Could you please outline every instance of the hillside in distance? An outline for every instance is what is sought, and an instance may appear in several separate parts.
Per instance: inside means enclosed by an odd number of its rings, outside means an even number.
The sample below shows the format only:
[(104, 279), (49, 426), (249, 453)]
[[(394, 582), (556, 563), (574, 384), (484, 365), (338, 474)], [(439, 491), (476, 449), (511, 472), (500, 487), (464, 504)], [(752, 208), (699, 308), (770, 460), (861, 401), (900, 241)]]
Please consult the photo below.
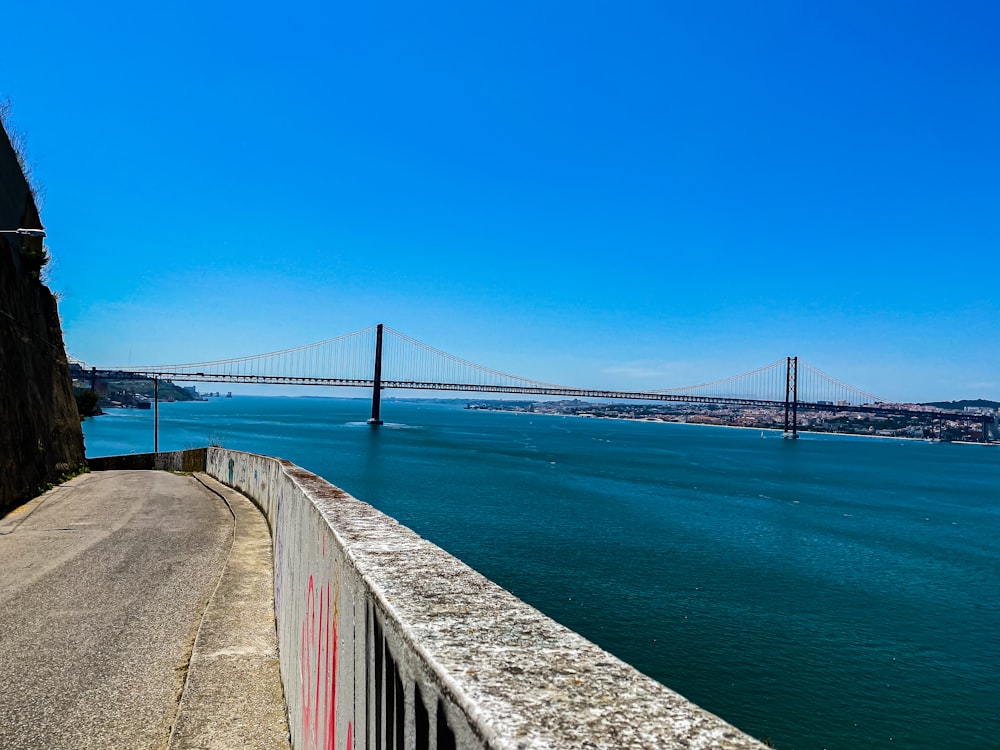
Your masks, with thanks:
[(996, 409), (1000, 407), (1000, 402), (996, 401), (981, 399), (968, 399), (964, 400), (935, 402), (928, 402), (921, 405), (931, 406), (947, 410), (960, 411), (967, 407), (972, 407)]

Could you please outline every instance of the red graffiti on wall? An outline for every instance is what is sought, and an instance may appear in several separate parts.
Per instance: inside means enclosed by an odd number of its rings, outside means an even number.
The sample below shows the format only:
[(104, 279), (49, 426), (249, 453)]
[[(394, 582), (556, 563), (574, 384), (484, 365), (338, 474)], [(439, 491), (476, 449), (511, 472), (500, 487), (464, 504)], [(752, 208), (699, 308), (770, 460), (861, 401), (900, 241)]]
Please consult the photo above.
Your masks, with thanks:
[[(310, 750), (334, 750), (336, 746), (336, 681), (338, 670), (338, 614), (330, 584), (319, 587), (318, 598), (313, 578), (310, 574), (306, 595), (306, 614), (302, 624), (300, 673), (301, 677), (303, 734), (306, 748)], [(352, 722), (348, 722), (346, 747), (351, 749), (353, 738)]]

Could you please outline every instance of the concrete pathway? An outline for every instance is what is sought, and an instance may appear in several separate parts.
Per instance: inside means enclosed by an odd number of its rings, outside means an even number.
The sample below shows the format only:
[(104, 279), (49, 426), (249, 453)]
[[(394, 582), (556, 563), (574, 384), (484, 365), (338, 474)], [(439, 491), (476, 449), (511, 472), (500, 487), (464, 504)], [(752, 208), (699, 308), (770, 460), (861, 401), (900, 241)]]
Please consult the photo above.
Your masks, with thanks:
[[(6, 750), (25, 748), (99, 748), (288, 747), (273, 631), (273, 606), (270, 600), (270, 549), (260, 535), (268, 533), (259, 514), (242, 495), (208, 488), (195, 477), (159, 472), (98, 472), (78, 477), (0, 519), (0, 746)], [(239, 668), (223, 681), (218, 672)], [(226, 659), (230, 669), (217, 669)], [(245, 628), (232, 625), (243, 618)]]

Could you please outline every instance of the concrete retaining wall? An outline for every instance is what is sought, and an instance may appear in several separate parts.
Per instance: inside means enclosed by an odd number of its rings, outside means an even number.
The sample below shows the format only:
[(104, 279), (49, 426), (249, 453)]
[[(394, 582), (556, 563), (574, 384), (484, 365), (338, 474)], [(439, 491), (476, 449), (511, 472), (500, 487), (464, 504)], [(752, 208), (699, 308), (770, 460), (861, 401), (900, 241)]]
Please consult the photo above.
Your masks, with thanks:
[(657, 748), (764, 748), (760, 744), (548, 618), (402, 525), (307, 471), (279, 459), (209, 447), (206, 471), (256, 501), (271, 525), (275, 557), (275, 604), (282, 676), (295, 749), (394, 748), (409, 750), (464, 748)]
[(109, 457), (91, 458), (87, 460), (88, 467), (93, 471), (116, 470), (158, 470), (187, 472), (204, 471), (206, 463), (206, 448), (179, 451), (122, 455)]

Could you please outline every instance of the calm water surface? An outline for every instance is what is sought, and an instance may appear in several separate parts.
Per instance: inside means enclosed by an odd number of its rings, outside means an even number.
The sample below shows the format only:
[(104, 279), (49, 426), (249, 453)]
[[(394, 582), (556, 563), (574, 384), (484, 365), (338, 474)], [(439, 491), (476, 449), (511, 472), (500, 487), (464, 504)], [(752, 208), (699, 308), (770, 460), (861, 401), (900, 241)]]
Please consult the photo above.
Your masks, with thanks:
[[(237, 397), (207, 402), (160, 405), (160, 449), (171, 450), (217, 444), (286, 458), (323, 476), (414, 529), (537, 607), (685, 696), (782, 750), (882, 748), (1000, 748), (1000, 448), (826, 436), (784, 441), (775, 433), (720, 428), (473, 411), (451, 404), (388, 401), (383, 408), (387, 424), (376, 431), (364, 424), (369, 404), (361, 400)], [(152, 412), (119, 409), (84, 424), (89, 457), (152, 450)]]

